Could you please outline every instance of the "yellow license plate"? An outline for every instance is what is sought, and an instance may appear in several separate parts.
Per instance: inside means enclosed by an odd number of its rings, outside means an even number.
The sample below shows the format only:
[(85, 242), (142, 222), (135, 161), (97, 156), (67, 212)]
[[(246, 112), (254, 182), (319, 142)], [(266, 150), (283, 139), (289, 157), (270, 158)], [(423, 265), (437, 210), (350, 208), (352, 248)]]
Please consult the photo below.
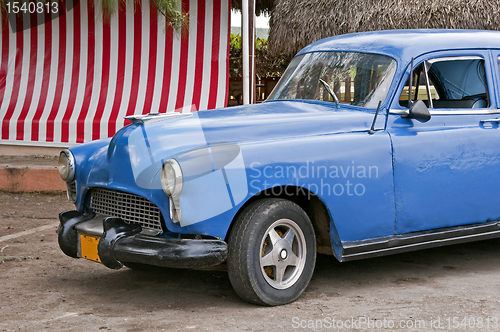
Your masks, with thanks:
[(82, 234), (80, 234), (80, 241), (81, 257), (86, 259), (95, 261), (100, 263), (101, 262), (98, 255), (98, 250), (97, 248), (100, 238), (98, 237)]

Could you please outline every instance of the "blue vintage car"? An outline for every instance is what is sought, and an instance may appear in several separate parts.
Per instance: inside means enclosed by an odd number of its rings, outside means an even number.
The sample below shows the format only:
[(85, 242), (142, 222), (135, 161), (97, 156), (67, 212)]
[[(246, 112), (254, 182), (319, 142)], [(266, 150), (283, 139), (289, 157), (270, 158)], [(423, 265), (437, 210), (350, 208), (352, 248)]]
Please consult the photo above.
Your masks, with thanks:
[(67, 185), (67, 196), (77, 209), (60, 213), (59, 245), (67, 256), (98, 261), (110, 268), (155, 266), (188, 268), (212, 266), (226, 262), (230, 280), (235, 290), (246, 302), (268, 305), (280, 305), (296, 300), (306, 288), (312, 276), (317, 252), (334, 255), (341, 262), (438, 246), (500, 237), (500, 217), (500, 32), (445, 30), (407, 30), (351, 34), (325, 39), (309, 45), (297, 54), (266, 102), (260, 104), (185, 114), (172, 112), (129, 117), (131, 124), (121, 129), (113, 138), (82, 144), (60, 152), (59, 170)]

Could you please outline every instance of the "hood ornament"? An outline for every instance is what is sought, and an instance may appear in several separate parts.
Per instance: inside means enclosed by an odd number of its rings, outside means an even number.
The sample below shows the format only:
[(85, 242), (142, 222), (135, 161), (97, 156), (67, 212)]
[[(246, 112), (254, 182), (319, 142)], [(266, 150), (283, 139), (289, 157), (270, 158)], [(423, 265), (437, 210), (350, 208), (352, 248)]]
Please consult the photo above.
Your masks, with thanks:
[(171, 118), (175, 118), (183, 116), (190, 116), (193, 114), (191, 113), (184, 113), (172, 112), (170, 113), (151, 113), (143, 115), (138, 115), (126, 116), (125, 119), (129, 120), (133, 124), (143, 124), (147, 121), (154, 120), (161, 120)]

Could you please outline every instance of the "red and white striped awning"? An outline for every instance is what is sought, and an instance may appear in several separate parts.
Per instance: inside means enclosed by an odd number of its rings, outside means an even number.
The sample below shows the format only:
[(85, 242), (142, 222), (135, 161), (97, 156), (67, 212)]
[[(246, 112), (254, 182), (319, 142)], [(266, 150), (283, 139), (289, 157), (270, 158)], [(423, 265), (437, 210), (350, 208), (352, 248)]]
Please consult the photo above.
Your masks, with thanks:
[(1, 143), (30, 145), (65, 146), (111, 136), (126, 123), (124, 116), (146, 113), (201, 110), (225, 106), (227, 101), (230, 0), (182, 0), (183, 9), (189, 13), (189, 33), (177, 32), (166, 26), (164, 17), (158, 14), (156, 7), (146, 0), (137, 5), (132, 1), (107, 21), (103, 19), (102, 11), (89, 4), (88, 0), (65, 0), (67, 7), (74, 1), (74, 7), (59, 17), (42, 24), (14, 33), (5, 16), (1, 15), (0, 82), (0, 95)]

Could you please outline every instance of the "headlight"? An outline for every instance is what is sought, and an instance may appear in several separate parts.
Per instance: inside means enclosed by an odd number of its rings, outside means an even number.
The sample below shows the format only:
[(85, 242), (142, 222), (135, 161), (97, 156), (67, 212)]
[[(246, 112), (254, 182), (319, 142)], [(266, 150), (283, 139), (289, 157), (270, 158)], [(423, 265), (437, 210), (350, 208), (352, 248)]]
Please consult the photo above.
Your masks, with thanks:
[(178, 196), (181, 193), (183, 185), (183, 178), (181, 169), (179, 163), (174, 159), (170, 159), (165, 161), (162, 167), (161, 174), (161, 184), (164, 191), (167, 196), (172, 197)]
[(59, 172), (63, 180), (67, 182), (73, 181), (75, 177), (75, 161), (72, 153), (67, 149), (62, 151), (61, 152), (59, 157), (58, 168)]

